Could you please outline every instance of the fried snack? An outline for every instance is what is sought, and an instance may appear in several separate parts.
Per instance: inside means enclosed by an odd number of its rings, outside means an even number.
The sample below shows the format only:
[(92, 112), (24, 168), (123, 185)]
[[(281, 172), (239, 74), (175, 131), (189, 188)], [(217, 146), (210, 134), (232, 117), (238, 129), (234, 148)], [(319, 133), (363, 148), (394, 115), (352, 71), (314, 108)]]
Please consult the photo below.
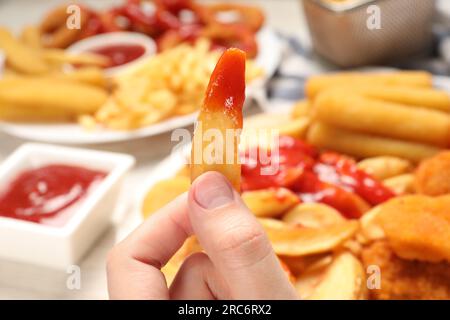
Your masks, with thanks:
[(20, 39), (24, 44), (31, 48), (36, 49), (41, 49), (41, 35), (38, 27), (30, 25), (29, 26), (25, 26), (22, 30), (21, 34)]
[(331, 264), (327, 269), (323, 278), (308, 298), (310, 300), (359, 300), (366, 299), (368, 294), (367, 290), (365, 272), (361, 263), (355, 256), (348, 252), (342, 252), (336, 256)]
[(42, 55), (47, 62), (54, 64), (61, 64), (68, 63), (66, 64), (85, 65), (90, 66), (105, 67), (109, 65), (110, 61), (106, 56), (88, 52), (75, 54), (68, 53), (64, 50), (58, 49), (47, 49), (42, 51)]
[(434, 196), (444, 195), (450, 193), (450, 151), (444, 151), (429, 159), (425, 159), (419, 166), (416, 172), (415, 177), (414, 186), (418, 193)]
[(52, 74), (47, 77), (65, 80), (70, 80), (76, 82), (82, 83), (103, 88), (107, 88), (109, 86), (109, 82), (104, 73), (101, 69), (94, 67), (83, 67), (67, 73), (58, 73)]
[(274, 228), (264, 224), (263, 225), (268, 235), (276, 254), (288, 256), (302, 256), (327, 252), (339, 247), (341, 244), (354, 235), (358, 228), (358, 222), (349, 220), (342, 223), (336, 224), (329, 227), (318, 229), (314, 229), (288, 225), (288, 224), (283, 228), (278, 227)]
[(328, 265), (332, 262), (332, 255), (328, 253), (320, 254), (306, 256), (296, 257), (282, 256), (278, 256), (290, 269), (294, 276), (299, 277), (296, 279), (300, 280), (301, 276), (309, 272), (309, 271), (319, 269)]
[[(296, 280), (295, 285), (298, 294), (301, 299), (307, 299), (313, 293), (315, 289), (323, 279), (326, 273), (327, 269), (331, 263), (333, 259), (332, 255), (327, 255), (320, 258), (314, 263), (309, 266), (299, 274)], [(304, 259), (309, 257), (302, 257), (299, 259)], [(317, 257), (316, 255), (312, 257)]]
[(376, 178), (382, 180), (403, 174), (412, 171), (412, 163), (405, 159), (397, 157), (389, 156), (380, 156), (378, 157), (367, 158), (357, 163), (357, 167), (362, 170)]
[(243, 25), (249, 28), (251, 31), (256, 32), (261, 28), (264, 22), (264, 14), (261, 9), (257, 7), (231, 3), (227, 3), (218, 3), (209, 5), (205, 7), (205, 11), (204, 18), (208, 24), (218, 24), (222, 25), (224, 24), (228, 26), (230, 23), (223, 21), (225, 19), (220, 19), (221, 14), (233, 14), (237, 16), (237, 20), (235, 18), (231, 24), (235, 24), (240, 26)]
[(376, 206), (369, 211), (364, 214), (360, 221), (360, 229), (357, 235), (357, 239), (364, 244), (377, 240), (386, 238), (386, 236), (377, 218), (381, 211), (381, 206)]
[(327, 205), (319, 203), (301, 203), (296, 206), (287, 212), (282, 218), (283, 221), (289, 224), (299, 225), (304, 227), (311, 228), (321, 228), (330, 226), (344, 222), (346, 220), (338, 211), (331, 207)]
[(450, 261), (450, 195), (435, 198), (422, 195), (407, 195), (409, 196), (397, 197), (379, 206), (381, 211), (375, 218), (382, 228), (394, 252), (401, 258), (411, 260), (415, 259), (432, 262)]
[(343, 84), (338, 86), (333, 86), (333, 90), (338, 90), (342, 92), (355, 93), (371, 98), (412, 106), (439, 110), (445, 112), (450, 112), (450, 95), (445, 91), (439, 90), (431, 88), (427, 88), (408, 86), (368, 85)]
[(168, 286), (172, 283), (176, 275), (184, 261), (188, 256), (196, 252), (201, 252), (202, 249), (195, 236), (192, 236), (187, 239), (183, 245), (167, 263), (166, 265), (162, 267), (161, 271), (164, 275)]
[(329, 90), (318, 96), (314, 103), (313, 110), (314, 118), (322, 122), (342, 128), (359, 132), (366, 133), (418, 142), (421, 142), (444, 147), (450, 144), (450, 115), (438, 111), (419, 108), (412, 108), (405, 105), (368, 98), (354, 94), (350, 94), (334, 90)]
[[(206, 171), (217, 171), (223, 174), (237, 191), (240, 191), (241, 170), (238, 147), (239, 143), (239, 137), (243, 122), (242, 117), (242, 109), (245, 98), (245, 53), (238, 49), (228, 49), (221, 56), (211, 76), (206, 92), (202, 108), (200, 112), (192, 143), (191, 160), (191, 182)], [(214, 133), (214, 136), (208, 137), (209, 133)], [(223, 143), (218, 143), (219, 138)]]
[(291, 113), (292, 118), (307, 117), (310, 115), (311, 111), (311, 105), (310, 101), (306, 100), (299, 100), (301, 101), (296, 102), (292, 108)]
[(252, 213), (253, 213), (258, 217), (278, 217), (301, 201), (293, 192), (288, 189), (282, 188), (272, 188), (260, 190), (243, 192), (242, 199)]
[(389, 138), (379, 137), (369, 135), (336, 128), (316, 121), (309, 129), (307, 137), (307, 141), (315, 146), (336, 151), (359, 158), (379, 156), (393, 156), (407, 159), (415, 163), (432, 156), (439, 152), (439, 148), (423, 144), (404, 141)]
[(64, 111), (72, 115), (95, 112), (107, 99), (107, 92), (99, 88), (70, 81), (65, 81), (54, 79), (49, 79), (31, 78), (17, 78), (0, 81), (0, 103), (14, 106), (18, 108), (36, 108), (36, 112), (38, 113), (39, 108), (44, 108)]
[(366, 85), (364, 86), (381, 85), (391, 86), (395, 85), (430, 88), (432, 85), (432, 76), (430, 73), (422, 71), (401, 71), (403, 72), (381, 73), (369, 73), (347, 72), (316, 76), (312, 77), (307, 81), (305, 91), (308, 98), (313, 99), (322, 91), (331, 87), (345, 84), (350, 86)]
[(306, 135), (307, 130), (310, 124), (310, 118), (306, 117), (297, 117), (299, 118), (290, 119), (289, 121), (279, 128), (279, 133), (280, 135), (284, 135), (291, 136), (295, 138), (303, 139)]
[(414, 174), (406, 173), (408, 174), (404, 174), (396, 176), (383, 180), (383, 184), (387, 187), (394, 191), (395, 193), (399, 195), (410, 194), (415, 193), (414, 181), (415, 177)]
[(5, 28), (0, 28), (0, 49), (4, 51), (6, 55), (6, 63), (14, 69), (22, 73), (31, 74), (44, 74), (50, 70), (49, 66), (36, 50), (33, 50), (14, 38), (9, 31)]
[(57, 122), (55, 121), (64, 122), (74, 120), (74, 115), (70, 114), (66, 110), (45, 108), (40, 107), (36, 108), (19, 107), (12, 105), (6, 104), (0, 101), (0, 119), (13, 122)]
[(382, 300), (387, 299), (402, 300), (406, 299), (419, 300), (425, 300), (429, 299), (433, 300), (442, 299), (446, 300), (450, 299), (450, 264), (446, 263), (432, 263), (419, 261), (415, 260), (413, 261), (401, 259), (394, 254), (387, 241), (377, 241), (372, 244), (364, 248), (362, 254), (362, 260), (365, 267), (376, 266), (380, 269), (381, 277), (380, 288), (369, 290), (371, 299), (378, 299)]
[(190, 186), (190, 178), (183, 176), (175, 176), (175, 177), (157, 182), (146, 194), (142, 208), (142, 213), (145, 219), (146, 218), (156, 211), (164, 206), (170, 202), (183, 193), (188, 191)]
[[(190, 114), (198, 110), (202, 104), (203, 98), (210, 76), (219, 57), (219, 52), (210, 50), (210, 43), (203, 38), (193, 45), (184, 44), (152, 57), (135, 67), (131, 68), (116, 79), (117, 87), (113, 92), (113, 97), (94, 116), (96, 122), (104, 127), (119, 130), (129, 130), (150, 125), (171, 117)], [(261, 74), (254, 71), (260, 69), (250, 62), (246, 63), (246, 81), (252, 81), (256, 75)]]

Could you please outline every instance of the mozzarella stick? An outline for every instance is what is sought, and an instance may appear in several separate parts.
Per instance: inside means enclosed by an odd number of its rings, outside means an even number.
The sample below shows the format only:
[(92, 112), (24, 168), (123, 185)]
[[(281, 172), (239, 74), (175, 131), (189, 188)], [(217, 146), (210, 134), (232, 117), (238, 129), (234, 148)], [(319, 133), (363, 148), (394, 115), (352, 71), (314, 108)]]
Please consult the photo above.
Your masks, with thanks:
[(344, 85), (333, 87), (333, 90), (339, 90), (352, 93), (358, 93), (370, 98), (374, 98), (397, 103), (418, 107), (440, 110), (446, 112), (450, 112), (450, 95), (444, 91), (431, 88), (404, 86), (371, 85)]
[(365, 73), (351, 72), (330, 74), (311, 77), (307, 82), (305, 90), (308, 98), (313, 99), (322, 91), (331, 87), (345, 84), (348, 85), (359, 85), (363, 84), (368, 85), (389, 85), (387, 86), (397, 85), (419, 87), (432, 87), (432, 77), (430, 73), (422, 71), (401, 71), (403, 72), (381, 73)]
[(240, 192), (241, 169), (238, 150), (239, 138), (243, 123), (242, 114), (242, 109), (245, 98), (245, 53), (238, 49), (232, 48), (225, 51), (219, 60), (211, 76), (206, 92), (204, 101), (199, 116), (192, 143), (191, 160), (191, 182), (206, 171), (216, 171), (222, 173), (230, 182), (236, 190)]
[(406, 105), (368, 98), (355, 94), (351, 94), (330, 89), (319, 96), (314, 103), (314, 118), (325, 123), (346, 129), (388, 137), (419, 142), (427, 143), (439, 146), (445, 146), (449, 145), (450, 127), (450, 117), (449, 115), (439, 111), (420, 108), (412, 108)]
[(409, 142), (388, 138), (378, 137), (336, 128), (319, 122), (313, 124), (309, 130), (307, 138), (308, 142), (318, 147), (332, 150), (353, 156), (359, 158), (363, 158), (379, 156), (394, 156), (407, 159), (416, 163), (437, 153), (441, 149), (431, 146), (417, 143)]
[(37, 109), (42, 108), (68, 110), (66, 112), (78, 114), (95, 112), (102, 104), (106, 102), (108, 95), (106, 91), (96, 87), (71, 81), (34, 78), (14, 78), (0, 81), (0, 102), (18, 107), (33, 108)]

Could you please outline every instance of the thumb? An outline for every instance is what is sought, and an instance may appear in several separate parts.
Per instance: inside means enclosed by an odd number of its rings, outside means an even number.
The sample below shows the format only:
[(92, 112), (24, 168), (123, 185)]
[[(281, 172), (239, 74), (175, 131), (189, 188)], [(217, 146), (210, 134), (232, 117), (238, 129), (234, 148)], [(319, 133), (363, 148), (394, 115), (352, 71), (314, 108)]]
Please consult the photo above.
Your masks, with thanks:
[(255, 217), (247, 208), (236, 191), (231, 186), (224, 176), (216, 172), (207, 172), (195, 180), (189, 192), (188, 199), (189, 216), (193, 230), (202, 246), (210, 258), (214, 266), (222, 276), (229, 287), (232, 298), (237, 299), (292, 299), (297, 297), (295, 291), (281, 267), (279, 262), (263, 229)]

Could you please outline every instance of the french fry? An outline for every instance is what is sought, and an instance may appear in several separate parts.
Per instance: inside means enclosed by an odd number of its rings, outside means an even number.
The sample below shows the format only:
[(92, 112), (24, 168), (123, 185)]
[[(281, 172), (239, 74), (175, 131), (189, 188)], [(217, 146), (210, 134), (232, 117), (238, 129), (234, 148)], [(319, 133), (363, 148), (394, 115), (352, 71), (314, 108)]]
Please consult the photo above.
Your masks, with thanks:
[(253, 214), (258, 217), (278, 217), (301, 201), (293, 192), (288, 189), (282, 188), (272, 188), (261, 190), (242, 192), (242, 198), (244, 202)]
[(42, 74), (46, 73), (50, 70), (49, 66), (36, 50), (33, 50), (14, 38), (8, 30), (0, 27), (0, 48), (5, 52), (6, 56), (6, 62), (14, 69), (22, 73), (31, 74)]
[(279, 129), (279, 133), (280, 135), (284, 135), (291, 136), (297, 138), (302, 139), (305, 137), (306, 133), (311, 121), (309, 117), (297, 117), (299, 118), (291, 119), (282, 126), (281, 125)]
[(313, 99), (322, 91), (331, 87), (341, 85), (344, 83), (348, 85), (361, 85), (363, 84), (367, 86), (374, 85), (389, 85), (387, 86), (397, 85), (417, 87), (432, 87), (432, 78), (431, 74), (423, 71), (402, 71), (404, 72), (380, 73), (366, 73), (350, 72), (316, 76), (312, 77), (307, 81), (305, 90), (308, 98)]
[(95, 112), (107, 99), (107, 92), (99, 88), (69, 81), (64, 81), (52, 79), (26, 78), (14, 78), (0, 81), (0, 103), (28, 108), (41, 108), (65, 110), (70, 114), (78, 114)]
[(326, 227), (341, 223), (345, 221), (345, 219), (338, 211), (331, 207), (324, 204), (318, 203), (301, 203), (296, 206), (290, 210), (283, 216), (282, 220), (289, 224), (297, 224), (309, 228), (319, 228)]
[(417, 143), (409, 142), (388, 138), (378, 137), (336, 128), (322, 123), (316, 122), (310, 128), (308, 132), (307, 141), (315, 146), (336, 151), (359, 158), (389, 155), (407, 159), (415, 163), (432, 156), (439, 152), (439, 148), (432, 146)]
[(450, 95), (445, 91), (435, 89), (409, 86), (369, 85), (342, 84), (338, 86), (333, 86), (333, 90), (338, 90), (342, 92), (355, 93), (371, 98), (379, 99), (385, 101), (398, 103), (415, 107), (421, 107), (438, 110), (446, 112), (450, 112)]
[(77, 82), (84, 83), (90, 85), (97, 86), (103, 88), (107, 88), (109, 84), (107, 79), (104, 73), (101, 69), (94, 67), (83, 67), (67, 73), (53, 74), (47, 77), (65, 80), (71, 80)]
[(441, 146), (446, 146), (450, 144), (450, 115), (433, 110), (418, 108), (413, 108), (400, 104), (394, 103), (368, 98), (354, 94), (350, 94), (333, 90), (329, 90), (318, 96), (314, 103), (314, 118), (322, 122), (342, 128), (355, 131), (406, 140), (426, 143)]
[(360, 220), (360, 229), (357, 235), (357, 239), (363, 244), (377, 240), (383, 239), (385, 238), (385, 234), (380, 224), (377, 220), (378, 215), (381, 213), (381, 207), (380, 205), (371, 209), (370, 211), (366, 212)]
[(43, 58), (50, 63), (65, 64), (63, 63), (72, 64), (92, 66), (103, 67), (108, 66), (110, 62), (108, 58), (102, 55), (91, 53), (85, 52), (87, 53), (72, 54), (68, 53), (64, 50), (60, 49), (46, 49), (42, 51)]
[[(241, 170), (238, 151), (239, 135), (242, 128), (242, 109), (245, 98), (245, 53), (238, 49), (227, 49), (219, 60), (211, 76), (202, 108), (200, 112), (192, 143), (191, 162), (191, 182), (206, 171), (217, 171), (223, 174), (231, 183), (236, 190), (240, 191)], [(211, 153), (207, 154), (211, 147), (211, 141), (207, 141), (206, 137), (210, 133), (216, 133), (214, 148)], [(222, 139), (222, 144), (218, 143), (218, 139)]]
[(336, 248), (348, 239), (354, 235), (358, 228), (358, 222), (349, 220), (342, 223), (336, 224), (329, 227), (319, 229), (315, 229), (292, 226), (286, 224), (286, 228), (273, 228), (267, 225), (262, 224), (268, 235), (274, 250), (278, 255), (293, 256), (302, 256), (327, 252)]
[[(320, 283), (324, 277), (328, 267), (332, 261), (332, 255), (326, 255), (318, 260), (317, 262), (309, 266), (304, 270), (299, 275), (296, 280), (295, 285), (298, 294), (301, 299), (306, 299), (313, 293), (315, 289)], [(306, 257), (301, 257), (301, 259), (308, 258)]]
[(381, 156), (377, 157), (367, 158), (357, 163), (357, 167), (362, 170), (376, 178), (382, 180), (403, 174), (412, 171), (412, 166), (411, 162), (405, 159), (397, 157), (387, 156)]
[(337, 255), (332, 263), (327, 269), (324, 277), (307, 299), (314, 300), (357, 300), (366, 299), (368, 295), (368, 291), (366, 283), (366, 279), (364, 269), (360, 261), (350, 253), (344, 252)]

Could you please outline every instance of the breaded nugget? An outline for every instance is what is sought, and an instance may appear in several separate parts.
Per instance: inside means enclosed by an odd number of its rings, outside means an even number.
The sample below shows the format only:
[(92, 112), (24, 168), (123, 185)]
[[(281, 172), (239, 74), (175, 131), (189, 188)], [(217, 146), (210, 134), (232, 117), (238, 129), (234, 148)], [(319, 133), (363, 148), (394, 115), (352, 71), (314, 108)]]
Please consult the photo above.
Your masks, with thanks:
[(435, 196), (447, 194), (450, 194), (450, 151), (444, 151), (428, 159), (421, 162), (416, 172), (415, 179), (415, 187), (417, 192), (428, 195)]
[(437, 262), (445, 261), (450, 262), (450, 195), (438, 197), (432, 197), (421, 195), (407, 195), (409, 196), (397, 197), (387, 202), (380, 206), (380, 211), (376, 218), (377, 221), (384, 232), (392, 248), (397, 255), (402, 258), (412, 260), (417, 259), (422, 261)]
[(450, 264), (446, 263), (434, 263), (404, 260), (396, 256), (386, 241), (377, 241), (362, 250), (362, 260), (366, 269), (371, 265), (375, 265), (380, 268), (381, 276), (381, 288), (369, 290), (371, 299), (440, 299), (445, 300), (450, 299)]

